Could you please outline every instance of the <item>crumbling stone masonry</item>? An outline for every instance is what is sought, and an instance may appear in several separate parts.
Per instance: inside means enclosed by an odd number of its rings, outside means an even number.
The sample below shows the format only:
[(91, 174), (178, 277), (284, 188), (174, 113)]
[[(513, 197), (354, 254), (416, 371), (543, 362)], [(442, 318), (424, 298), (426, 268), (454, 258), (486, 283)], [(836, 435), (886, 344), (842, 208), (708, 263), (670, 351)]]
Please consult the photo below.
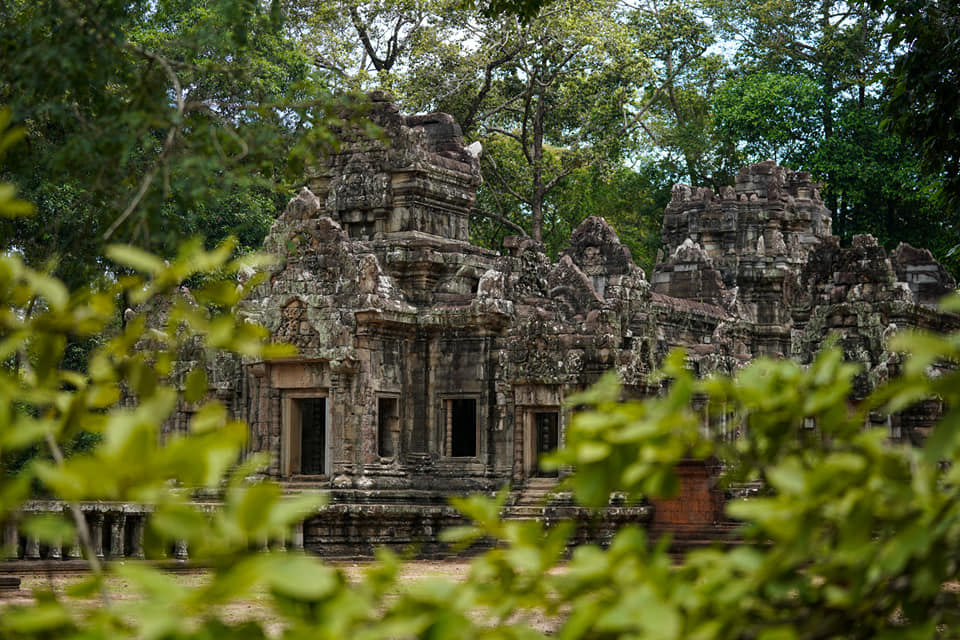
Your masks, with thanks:
[[(828, 333), (835, 333), (848, 358), (866, 365), (859, 389), (862, 393), (897, 367), (896, 358), (885, 350), (884, 337), (903, 325), (945, 329), (957, 326), (957, 318), (936, 312), (931, 303), (956, 285), (929, 253), (903, 245), (889, 256), (871, 237), (857, 237), (852, 248), (841, 248), (831, 233), (831, 217), (809, 175), (764, 162), (741, 171), (734, 186), (716, 192), (678, 185), (664, 215), (663, 251), (649, 282), (606, 221), (590, 216), (573, 232), (569, 246), (553, 263), (530, 238), (508, 237), (502, 254), (468, 244), (468, 221), (480, 173), (477, 155), (463, 146), (459, 126), (446, 114), (403, 116), (384, 96), (377, 96), (370, 116), (390, 143), (354, 135), (313, 174), (274, 225), (264, 247), (281, 260), (252, 298), (246, 312), (300, 350), (292, 360), (246, 363), (230, 389), (252, 429), (252, 448), (274, 454), (270, 473), (294, 486), (330, 488), (343, 511), (367, 501), (372, 520), (388, 524), (392, 518), (372, 512), (391, 502), (411, 512), (371, 538), (394, 542), (412, 519), (424, 534), (436, 530), (451, 514), (429, 511), (452, 493), (522, 485), (539, 476), (538, 456), (562, 443), (567, 417), (563, 400), (594, 382), (603, 372), (616, 368), (632, 396), (657, 392), (648, 375), (672, 347), (684, 347), (698, 372), (732, 371), (757, 355), (768, 354), (808, 362)], [(891, 438), (921, 437), (936, 407), (927, 407), (890, 423)], [(307, 546), (335, 538), (348, 547), (343, 517), (316, 520), (305, 532)], [(362, 534), (365, 509), (357, 507), (348, 517)], [(674, 505), (660, 509), (673, 520), (686, 521)], [(635, 517), (650, 519), (649, 507)]]
[[(932, 303), (957, 285), (928, 252), (903, 245), (889, 255), (871, 236), (856, 237), (852, 248), (841, 248), (831, 232), (831, 217), (809, 175), (764, 162), (742, 170), (734, 185), (719, 192), (678, 185), (664, 215), (662, 253), (648, 281), (605, 220), (587, 216), (555, 263), (530, 238), (508, 237), (501, 253), (469, 244), (469, 215), (481, 177), (477, 152), (463, 145), (459, 126), (446, 113), (403, 117), (384, 95), (375, 95), (370, 118), (384, 130), (380, 140), (344, 132), (343, 147), (318, 167), (275, 223), (263, 247), (281, 258), (243, 311), (300, 351), (294, 359), (257, 362), (220, 361), (210, 375), (211, 390), (251, 425), (251, 449), (273, 454), (269, 472), (292, 491), (327, 490), (333, 503), (306, 523), (297, 544), (327, 552), (361, 553), (380, 543), (433, 542), (440, 529), (459, 520), (446, 501), (451, 494), (516, 486), (508, 517), (588, 517), (570, 503), (537, 501), (553, 481), (538, 468), (538, 456), (563, 442), (568, 416), (563, 401), (615, 368), (631, 397), (658, 393), (650, 374), (670, 349), (682, 346), (697, 373), (731, 372), (759, 354), (809, 361), (828, 334), (835, 334), (848, 359), (865, 364), (856, 390), (861, 394), (897, 370), (897, 357), (885, 350), (885, 336), (906, 325), (942, 330), (959, 328), (958, 317), (937, 312)], [(681, 468), (686, 483), (678, 499), (637, 506), (612, 503), (592, 537), (601, 539), (627, 520), (694, 539), (717, 532), (722, 503), (703, 464)], [(891, 438), (920, 440), (940, 408), (932, 403), (887, 421)], [(186, 406), (169, 427), (186, 423)]]

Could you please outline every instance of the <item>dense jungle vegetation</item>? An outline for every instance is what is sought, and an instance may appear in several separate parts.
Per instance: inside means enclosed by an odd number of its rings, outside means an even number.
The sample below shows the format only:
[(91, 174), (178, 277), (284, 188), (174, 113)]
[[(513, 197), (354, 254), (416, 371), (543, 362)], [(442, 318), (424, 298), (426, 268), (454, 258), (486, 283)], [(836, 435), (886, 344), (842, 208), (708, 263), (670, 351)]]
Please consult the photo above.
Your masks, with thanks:
[[(0, 609), (0, 636), (19, 638), (539, 638), (528, 613), (556, 619), (558, 638), (928, 638), (960, 636), (960, 464), (960, 335), (900, 334), (890, 347), (901, 354), (903, 375), (856, 404), (848, 401), (856, 368), (827, 348), (810, 367), (760, 359), (731, 378), (693, 379), (677, 353), (664, 364), (670, 391), (650, 401), (621, 403), (613, 378), (586, 392), (553, 464), (574, 466), (569, 486), (580, 503), (596, 507), (615, 489), (637, 498), (671, 494), (677, 482), (672, 467), (681, 458), (721, 455), (731, 462), (730, 479), (764, 481), (765, 494), (727, 507), (743, 524), (743, 546), (699, 550), (678, 561), (638, 529), (624, 528), (607, 550), (584, 545), (565, 555), (567, 527), (498, 520), (500, 498), (466, 497), (457, 504), (476, 524), (445, 534), (463, 545), (482, 535), (502, 544), (477, 557), (464, 581), (398, 581), (399, 558), (387, 551), (356, 583), (315, 557), (255, 550), (319, 506), (313, 497), (291, 499), (257, 474), (262, 458), (236, 464), (248, 431), (205, 393), (203, 369), (190, 373), (183, 389), (169, 378), (179, 350), (198, 346), (256, 357), (283, 355), (259, 327), (237, 319), (234, 307), (258, 280), (237, 286), (234, 274), (270, 259), (251, 252), (308, 164), (335, 143), (329, 131), (352, 94), (376, 87), (392, 90), (405, 110), (440, 109), (456, 114), (469, 138), (483, 141), (486, 179), (474, 232), (487, 243), (518, 227), (555, 249), (582, 214), (607, 214), (647, 267), (668, 185), (677, 180), (719, 186), (744, 162), (769, 156), (821, 178), (841, 236), (870, 231), (886, 243), (909, 240), (946, 256), (957, 241), (960, 20), (956, 3), (907, 0), (871, 3), (755, 1), (581, 3), (497, 0), (479, 5), (461, 2), (329, 3), (272, 0), (148, 1), (7, 0), (0, 11), (0, 149), (0, 203), (4, 245), (0, 271), (0, 461), (34, 447), (45, 452), (15, 476), (0, 473), (0, 522), (16, 510), (36, 486), (64, 500), (130, 500), (156, 504), (147, 540), (156, 549), (179, 538), (211, 569), (208, 584), (186, 587), (147, 564), (91, 565), (91, 578), (64, 595), (40, 590), (33, 605)], [(934, 394), (949, 408), (922, 448), (892, 445), (884, 429), (863, 428), (868, 416), (894, 412)], [(743, 423), (745, 437), (727, 451), (704, 435), (694, 396)], [(26, 525), (42, 541), (89, 540), (81, 519), (38, 518)], [(199, 405), (189, 431), (161, 442), (157, 433), (180, 393)], [(119, 317), (119, 310), (170, 295), (170, 322), (148, 332), (143, 316)], [(224, 604), (264, 591), (270, 619), (224, 619)], [(195, 488), (220, 492), (224, 505), (212, 517), (189, 506)], [(117, 603), (102, 577), (109, 572), (143, 597)], [(63, 455), (82, 432), (96, 434), (91, 449)], [(136, 400), (131, 406), (116, 406), (122, 387)], [(191, 303), (180, 288), (191, 282)], [(960, 311), (956, 296), (944, 308)]]

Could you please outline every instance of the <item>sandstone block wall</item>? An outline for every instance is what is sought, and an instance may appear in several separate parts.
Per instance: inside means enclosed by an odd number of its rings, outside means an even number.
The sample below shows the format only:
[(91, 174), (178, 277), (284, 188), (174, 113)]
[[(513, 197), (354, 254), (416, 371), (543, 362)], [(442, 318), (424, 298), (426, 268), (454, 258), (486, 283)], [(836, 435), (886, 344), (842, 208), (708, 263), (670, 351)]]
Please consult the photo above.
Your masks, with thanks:
[[(830, 232), (830, 215), (809, 175), (766, 162), (743, 169), (734, 184), (718, 192), (678, 185), (664, 215), (663, 249), (649, 282), (606, 221), (590, 216), (572, 233), (569, 246), (554, 263), (529, 238), (508, 237), (501, 253), (469, 245), (468, 221), (480, 175), (476, 148), (465, 149), (458, 125), (445, 113), (403, 117), (384, 95), (375, 95), (369, 118), (383, 128), (383, 139), (343, 130), (343, 147), (317, 168), (274, 225), (264, 247), (281, 258), (244, 310), (283, 340), (297, 345), (299, 356), (285, 361), (235, 363), (222, 369), (217, 389), (252, 426), (252, 448), (273, 453), (271, 473), (290, 482), (345, 490), (455, 492), (518, 484), (539, 473), (536, 461), (546, 441), (562, 441), (568, 415), (564, 399), (616, 368), (632, 396), (659, 392), (649, 374), (672, 347), (684, 347), (697, 373), (730, 372), (760, 354), (809, 361), (827, 335), (835, 333), (848, 358), (865, 364), (857, 391), (862, 393), (897, 369), (896, 357), (885, 351), (885, 337), (903, 326), (957, 327), (957, 318), (936, 312), (929, 305), (956, 285), (927, 252), (903, 245), (889, 256), (871, 237), (858, 238), (852, 248), (841, 248)], [(933, 409), (890, 422), (892, 438), (921, 433)]]

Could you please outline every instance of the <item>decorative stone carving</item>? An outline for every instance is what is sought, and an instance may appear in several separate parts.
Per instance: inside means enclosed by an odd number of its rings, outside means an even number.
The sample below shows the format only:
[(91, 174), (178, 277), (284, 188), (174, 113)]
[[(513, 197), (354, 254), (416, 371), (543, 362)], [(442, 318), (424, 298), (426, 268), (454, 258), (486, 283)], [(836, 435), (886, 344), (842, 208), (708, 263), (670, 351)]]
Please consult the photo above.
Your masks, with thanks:
[[(683, 347), (696, 372), (731, 371), (762, 354), (808, 361), (828, 334), (836, 334), (847, 356), (866, 365), (857, 392), (863, 392), (898, 366), (884, 348), (887, 326), (960, 327), (958, 318), (922, 307), (955, 285), (928, 253), (904, 245), (889, 256), (873, 239), (859, 236), (847, 250), (830, 234), (830, 216), (807, 172), (792, 172), (769, 161), (748, 167), (717, 195), (707, 188), (678, 185), (664, 214), (661, 249), (649, 283), (611, 227), (601, 219), (587, 216), (555, 263), (530, 237), (506, 237), (503, 254), (469, 245), (469, 214), (480, 178), (477, 148), (464, 147), (459, 126), (446, 114), (404, 116), (379, 93), (370, 113), (390, 143), (345, 130), (341, 150), (322, 162), (274, 225), (264, 247), (281, 257), (243, 310), (299, 349), (297, 357), (281, 361), (223, 364), (218, 390), (251, 426), (253, 448), (273, 454), (272, 475), (333, 490), (335, 505), (357, 522), (377, 499), (417, 507), (417, 523), (450, 493), (493, 488), (524, 481), (537, 471), (538, 438), (560, 442), (568, 415), (561, 402), (615, 368), (631, 396), (658, 393), (660, 383), (649, 375), (671, 348)], [(523, 405), (516, 390), (532, 386), (551, 390), (547, 405)], [(918, 432), (933, 414), (904, 415), (902, 433)], [(331, 531), (308, 523), (303, 533), (304, 546), (312, 546)]]

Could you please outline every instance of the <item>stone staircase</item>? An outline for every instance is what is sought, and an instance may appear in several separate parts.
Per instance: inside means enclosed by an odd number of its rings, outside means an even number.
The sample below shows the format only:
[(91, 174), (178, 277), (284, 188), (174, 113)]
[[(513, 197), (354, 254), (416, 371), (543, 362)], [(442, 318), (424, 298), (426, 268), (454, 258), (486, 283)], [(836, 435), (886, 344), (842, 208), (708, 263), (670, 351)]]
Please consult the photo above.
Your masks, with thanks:
[(512, 506), (545, 506), (548, 501), (554, 502), (559, 498), (563, 498), (562, 494), (555, 493), (555, 489), (559, 482), (558, 478), (554, 477), (533, 477), (528, 479), (520, 489), (515, 494), (512, 501)]
[(551, 519), (559, 517), (570, 517), (572, 513), (564, 513), (574, 508), (569, 495), (555, 491), (559, 482), (557, 477), (531, 477), (521, 487), (513, 492), (505, 506), (503, 515), (505, 519)]

